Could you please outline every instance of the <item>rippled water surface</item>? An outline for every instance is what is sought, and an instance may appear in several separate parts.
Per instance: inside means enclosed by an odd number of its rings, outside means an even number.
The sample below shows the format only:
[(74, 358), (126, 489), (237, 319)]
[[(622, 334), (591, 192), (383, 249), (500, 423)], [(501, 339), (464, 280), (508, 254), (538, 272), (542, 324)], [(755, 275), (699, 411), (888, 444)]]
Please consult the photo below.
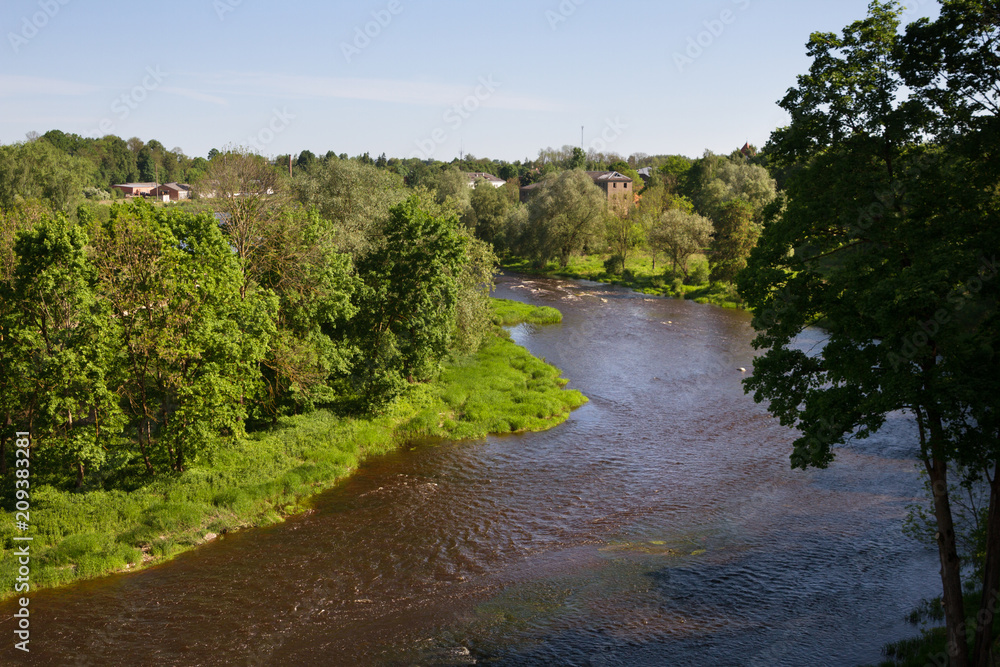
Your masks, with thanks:
[[(749, 315), (681, 301), (648, 298), (625, 290), (589, 283), (504, 277), (497, 296), (560, 307), (565, 316), (562, 325), (514, 328), (515, 339), (556, 366), (592, 400), (551, 432), (456, 443), (424, 442), (367, 462), (351, 480), (320, 498), (313, 513), (270, 528), (234, 534), (151, 570), (32, 595), (32, 652), (24, 664), (359, 665), (375, 664), (626, 665), (848, 665), (877, 661), (882, 644), (916, 633), (901, 619), (920, 599), (937, 593), (935, 554), (900, 534), (902, 520), (920, 489), (909, 421), (895, 416), (877, 437), (842, 448), (830, 470), (790, 471), (788, 457), (792, 435), (742, 392), (740, 367), (751, 368)], [(13, 607), (0, 607), (9, 636)]]

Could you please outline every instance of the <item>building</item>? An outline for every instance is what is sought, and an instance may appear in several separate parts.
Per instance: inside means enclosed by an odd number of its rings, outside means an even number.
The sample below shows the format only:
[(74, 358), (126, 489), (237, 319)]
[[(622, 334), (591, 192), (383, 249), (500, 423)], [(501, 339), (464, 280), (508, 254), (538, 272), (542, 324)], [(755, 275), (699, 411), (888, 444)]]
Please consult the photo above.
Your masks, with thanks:
[(644, 184), (648, 184), (653, 175), (654, 167), (644, 167), (646, 168), (639, 169), (638, 173), (642, 180)]
[(632, 179), (615, 171), (588, 171), (587, 173), (593, 180), (596, 185), (601, 188), (604, 192), (609, 202), (615, 199), (624, 199), (629, 202), (632, 202), (634, 193), (634, 185)]
[(156, 187), (156, 183), (127, 183), (113, 185), (112, 188), (120, 191), (125, 197), (146, 196), (150, 196)]
[(191, 193), (191, 189), (189, 185), (173, 182), (160, 185), (154, 189), (151, 193), (153, 197), (161, 198), (165, 201), (176, 201), (188, 199)]
[(507, 182), (491, 174), (483, 172), (470, 172), (465, 174), (469, 179), (469, 187), (475, 187), (475, 183), (479, 180), (483, 179), (490, 183), (495, 188), (502, 187)]
[(519, 193), (519, 198), (521, 203), (526, 203), (534, 192), (540, 185), (540, 183), (535, 183), (527, 186), (521, 187)]
[[(591, 177), (595, 184), (602, 189), (609, 202), (621, 200), (633, 204), (635, 191), (632, 179), (615, 171), (587, 171), (587, 175)], [(520, 201), (525, 204), (541, 183), (536, 183), (520, 188)]]

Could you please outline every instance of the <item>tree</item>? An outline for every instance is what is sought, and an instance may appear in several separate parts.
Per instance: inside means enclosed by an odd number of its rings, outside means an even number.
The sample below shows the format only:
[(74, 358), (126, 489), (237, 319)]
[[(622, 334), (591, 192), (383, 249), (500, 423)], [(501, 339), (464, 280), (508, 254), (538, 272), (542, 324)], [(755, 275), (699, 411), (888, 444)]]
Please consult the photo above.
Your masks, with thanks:
[(454, 207), (461, 213), (465, 213), (470, 205), (472, 191), (469, 186), (469, 178), (467, 174), (455, 167), (448, 167), (438, 172), (433, 179), (430, 186), (436, 193), (436, 199), (437, 203), (443, 203), (450, 198)]
[(742, 199), (733, 199), (722, 205), (718, 210), (709, 257), (711, 267), (711, 280), (716, 281), (733, 281), (746, 266), (746, 262), (760, 235), (760, 227), (753, 221), (754, 212), (752, 204)]
[(606, 207), (606, 196), (584, 171), (574, 170), (562, 172), (545, 180), (529, 201), (528, 208), (530, 222), (526, 250), (538, 262), (543, 263), (556, 257), (562, 266), (566, 266), (571, 256), (583, 250), (584, 246), (593, 240), (600, 231)]
[[(754, 311), (755, 347), (763, 350), (745, 387), (786, 425), (798, 428), (791, 465), (827, 467), (837, 444), (874, 434), (893, 410), (910, 412), (918, 428), (919, 458), (930, 480), (949, 647), (942, 660), (961, 666), (971, 663), (966, 638), (975, 635), (971, 659), (977, 665), (988, 665), (1000, 571), (1000, 458), (996, 404), (998, 392), (998, 265), (990, 252), (1000, 247), (996, 164), (998, 73), (995, 49), (997, 13), (983, 2), (944, 1), (940, 20), (911, 25), (904, 40), (898, 33), (899, 4), (873, 1), (867, 18), (848, 26), (841, 35), (817, 33), (809, 41), (810, 69), (780, 103), (792, 116), (792, 124), (773, 133), (767, 152), (776, 169), (788, 173), (785, 208), (771, 208), (760, 242), (738, 280), (740, 292)], [(954, 465), (972, 471), (991, 486), (981, 611), (974, 623), (966, 623), (961, 574), (948, 480)], [(804, 328), (821, 322), (827, 334), (823, 349), (803, 350), (794, 341)], [(911, 93), (901, 100), (904, 83)]]
[(322, 217), (333, 223), (336, 236), (335, 241), (339, 250), (358, 256), (366, 252), (376, 242), (379, 231), (388, 218), (390, 209), (405, 199), (406, 195), (402, 177), (385, 170), (380, 170), (353, 160), (342, 159), (328, 161), (294, 182), (295, 197), (306, 206), (316, 206)]
[(690, 256), (705, 249), (710, 242), (713, 229), (712, 222), (705, 217), (673, 207), (664, 212), (649, 234), (649, 245), (657, 252), (666, 253), (671, 260), (674, 274), (680, 268), (685, 278), (688, 277), (688, 260)]
[(44, 138), (32, 142), (0, 146), (0, 206), (10, 209), (18, 198), (29, 199), (37, 198), (46, 200), (56, 209), (67, 213), (77, 201), (83, 199), (83, 188), (94, 183), (95, 169), (92, 163), (84, 158), (69, 155), (57, 149)]
[(476, 183), (470, 197), (471, 225), (477, 237), (492, 245), (502, 233), (504, 220), (512, 203), (503, 188), (496, 188), (484, 179), (480, 179)]
[(93, 158), (98, 165), (99, 176), (98, 180), (101, 187), (109, 187), (116, 184), (121, 184), (135, 181), (138, 176), (138, 171), (135, 154), (128, 147), (125, 141), (115, 135), (108, 135), (94, 143), (91, 149)]
[(750, 204), (754, 218), (759, 219), (765, 206), (774, 200), (776, 195), (776, 184), (766, 169), (759, 165), (749, 164), (741, 157), (735, 160), (706, 151), (705, 155), (694, 163), (691, 169), (684, 176), (682, 192), (690, 197), (699, 213), (716, 221), (723, 215), (723, 208), (730, 200), (739, 199)]
[(459, 233), (457, 216), (437, 217), (421, 209), (418, 198), (412, 197), (393, 208), (378, 245), (358, 262), (358, 273), (364, 284), (356, 294), (358, 314), (351, 320), (351, 330), (358, 349), (364, 352), (354, 369), (355, 386), (369, 408), (378, 408), (387, 404), (404, 389), (408, 381), (422, 381), (432, 378), (453, 339), (456, 323), (455, 311), (459, 292), (458, 279), (464, 257), (466, 242)]
[(262, 391), (257, 398), (257, 417), (273, 421), (284, 412), (307, 410), (320, 403), (336, 399), (333, 387), (335, 380), (348, 376), (353, 351), (343, 335), (349, 320), (357, 310), (351, 299), (359, 286), (357, 276), (352, 276), (351, 256), (337, 251), (333, 224), (321, 217), (315, 209), (289, 208), (283, 212), (269, 229), (268, 253), (259, 264), (253, 282), (277, 295), (279, 306), (275, 314), (276, 332), (266, 356), (261, 363)]
[(141, 455), (150, 473), (160, 461), (181, 472), (220, 434), (241, 434), (247, 408), (245, 398), (253, 394), (259, 378), (258, 369), (274, 333), (273, 313), (278, 307), (271, 293), (246, 288), (239, 261), (213, 215), (157, 210), (143, 201), (116, 205), (96, 244), (95, 256), (102, 298), (110, 307), (121, 332), (121, 378), (118, 393), (123, 398), (130, 430), (137, 434)]
[(613, 257), (620, 258), (621, 266), (624, 271), (628, 257), (632, 250), (640, 246), (645, 240), (644, 228), (640, 222), (640, 211), (630, 202), (617, 200), (608, 204), (605, 225), (607, 242)]
[(273, 238), (267, 228), (274, 224), (286, 200), (283, 182), (279, 173), (262, 157), (244, 148), (233, 148), (217, 155), (209, 164), (205, 177), (195, 186), (199, 195), (207, 198), (221, 217), (223, 229), (238, 257), (243, 277), (241, 292), (245, 294), (255, 275), (261, 272), (261, 266), (269, 251), (268, 244)]
[(5, 357), (21, 357), (23, 370), (33, 383), (37, 413), (32, 422), (50, 449), (49, 459), (63, 459), (72, 464), (77, 474), (77, 488), (83, 485), (86, 470), (99, 467), (104, 461), (108, 433), (116, 433), (121, 411), (107, 383), (116, 342), (116, 328), (106, 309), (97, 299), (95, 293), (96, 274), (86, 252), (87, 237), (79, 227), (57, 214), (18, 234), (13, 249), (18, 261), (3, 299), (13, 304), (8, 320), (10, 327), (4, 339)]

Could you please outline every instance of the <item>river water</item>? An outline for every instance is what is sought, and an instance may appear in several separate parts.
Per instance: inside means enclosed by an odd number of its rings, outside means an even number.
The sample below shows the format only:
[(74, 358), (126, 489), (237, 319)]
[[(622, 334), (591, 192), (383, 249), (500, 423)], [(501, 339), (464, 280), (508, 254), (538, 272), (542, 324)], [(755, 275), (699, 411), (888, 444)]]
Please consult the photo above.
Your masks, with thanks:
[[(233, 534), (149, 570), (32, 594), (31, 655), (3, 647), (0, 654), (24, 664), (80, 665), (456, 665), (852, 665), (878, 661), (882, 644), (917, 633), (902, 619), (921, 599), (937, 594), (939, 582), (934, 551), (901, 535), (901, 522), (922, 488), (914, 463), (914, 430), (903, 416), (894, 416), (878, 436), (843, 447), (827, 471), (792, 471), (787, 460), (793, 435), (744, 394), (740, 382), (753, 360), (748, 314), (644, 295), (592, 283), (504, 276), (498, 282), (498, 296), (561, 308), (562, 325), (515, 327), (514, 339), (558, 367), (591, 400), (564, 424), (546, 432), (456, 443), (422, 442), (367, 462), (348, 482), (318, 498), (314, 512), (272, 527)], [(11, 638), (13, 605), (0, 606), (0, 630)], [(804, 337), (803, 346), (822, 343), (816, 331)]]

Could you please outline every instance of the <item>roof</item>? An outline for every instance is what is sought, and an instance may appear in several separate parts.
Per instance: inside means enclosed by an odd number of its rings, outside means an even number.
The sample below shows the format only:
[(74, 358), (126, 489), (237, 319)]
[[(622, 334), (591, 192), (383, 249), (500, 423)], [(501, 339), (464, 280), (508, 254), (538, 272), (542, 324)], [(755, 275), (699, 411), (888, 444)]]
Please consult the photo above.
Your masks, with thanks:
[(633, 182), (631, 178), (623, 175), (615, 171), (588, 171), (587, 174), (596, 182)]
[(140, 187), (145, 187), (152, 188), (156, 186), (157, 183), (149, 182), (147, 183), (133, 183), (117, 184), (111, 187), (129, 187), (133, 188)]
[(170, 183), (166, 183), (159, 186), (161, 188), (165, 188), (178, 191), (185, 191), (191, 189), (189, 185), (176, 183), (175, 181)]
[(504, 183), (506, 182), (492, 174), (482, 172), (468, 172), (467, 175), (470, 179), (474, 180), (485, 179), (491, 182), (499, 182)]

